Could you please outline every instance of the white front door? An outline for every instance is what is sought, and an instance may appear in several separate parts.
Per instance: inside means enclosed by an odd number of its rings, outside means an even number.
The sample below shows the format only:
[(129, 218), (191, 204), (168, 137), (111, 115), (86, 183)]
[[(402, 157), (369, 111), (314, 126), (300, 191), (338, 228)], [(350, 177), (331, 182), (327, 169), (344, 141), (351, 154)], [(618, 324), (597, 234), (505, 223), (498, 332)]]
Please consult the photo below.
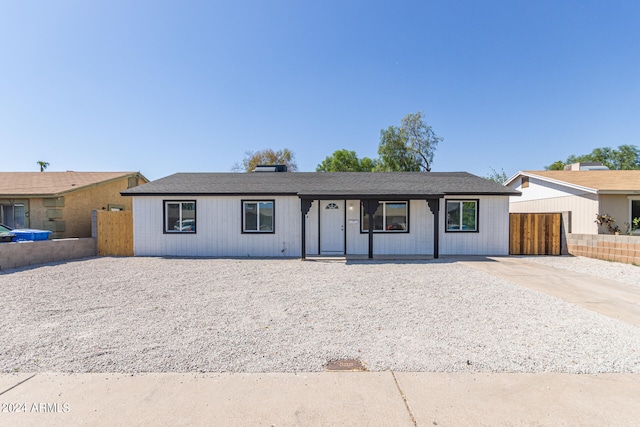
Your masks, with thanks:
[(325, 200), (320, 202), (320, 250), (321, 254), (344, 254), (345, 245), (344, 238), (344, 220), (345, 216), (343, 200)]

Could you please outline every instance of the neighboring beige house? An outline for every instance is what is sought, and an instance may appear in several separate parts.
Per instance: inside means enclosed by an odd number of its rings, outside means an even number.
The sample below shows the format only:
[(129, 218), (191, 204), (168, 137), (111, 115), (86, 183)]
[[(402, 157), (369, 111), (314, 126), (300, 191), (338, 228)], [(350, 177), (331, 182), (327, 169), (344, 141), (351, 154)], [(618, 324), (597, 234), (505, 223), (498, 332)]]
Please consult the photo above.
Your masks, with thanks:
[[(570, 219), (567, 229), (567, 233), (584, 234), (608, 234), (607, 228), (597, 226), (595, 222), (597, 214), (608, 214), (614, 218), (622, 233), (626, 231), (625, 223), (631, 223), (632, 219), (640, 216), (640, 170), (608, 170), (600, 165), (591, 163), (570, 165), (562, 171), (520, 171), (507, 181), (505, 185), (522, 193), (521, 197), (510, 197), (510, 213), (535, 213), (568, 212)], [(640, 234), (640, 230), (636, 230), (635, 234)]]
[(30, 228), (43, 229), (52, 231), (51, 238), (91, 237), (91, 210), (131, 210), (131, 198), (119, 195), (121, 191), (149, 182), (140, 172), (68, 172), (0, 172), (0, 222), (14, 228)]

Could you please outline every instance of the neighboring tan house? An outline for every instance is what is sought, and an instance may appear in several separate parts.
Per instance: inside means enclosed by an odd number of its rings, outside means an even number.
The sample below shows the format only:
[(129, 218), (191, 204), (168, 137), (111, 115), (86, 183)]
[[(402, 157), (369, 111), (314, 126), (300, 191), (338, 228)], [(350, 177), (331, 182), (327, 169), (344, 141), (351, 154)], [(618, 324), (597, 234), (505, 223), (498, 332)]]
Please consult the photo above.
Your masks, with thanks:
[[(595, 221), (597, 214), (607, 214), (613, 217), (622, 234), (626, 231), (625, 223), (631, 223), (633, 218), (640, 217), (640, 170), (609, 170), (599, 164), (571, 164), (561, 171), (520, 171), (506, 182), (505, 186), (521, 192), (521, 197), (510, 199), (510, 213), (539, 213), (566, 212), (570, 218), (569, 224), (566, 225), (568, 233), (581, 234), (610, 234), (605, 227), (598, 227)], [(635, 234), (640, 234), (640, 230), (636, 230)]]
[(271, 172), (237, 173), (179, 173), (121, 192), (133, 200), (134, 254), (140, 256), (163, 256), (304, 257), (308, 255), (329, 255), (366, 257), (400, 255), (437, 257), (441, 254), (508, 255), (509, 249), (509, 197), (520, 193), (493, 182), (464, 172), (332, 173), (308, 172), (282, 173), (273, 167)]
[(131, 210), (131, 199), (120, 195), (121, 191), (149, 182), (138, 172), (68, 172), (0, 172), (0, 222), (14, 228), (33, 228), (53, 231), (50, 238), (91, 237), (91, 210)]

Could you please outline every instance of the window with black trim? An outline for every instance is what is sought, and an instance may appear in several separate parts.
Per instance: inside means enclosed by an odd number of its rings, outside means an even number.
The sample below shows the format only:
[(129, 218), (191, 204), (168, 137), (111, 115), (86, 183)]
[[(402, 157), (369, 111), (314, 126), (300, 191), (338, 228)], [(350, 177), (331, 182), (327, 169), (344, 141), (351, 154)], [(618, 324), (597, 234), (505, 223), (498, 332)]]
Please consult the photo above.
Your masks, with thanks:
[(478, 210), (479, 200), (446, 200), (446, 232), (478, 232)]
[[(408, 219), (409, 205), (408, 201), (382, 201), (373, 216), (374, 224), (373, 228), (374, 232), (408, 232)], [(361, 232), (368, 232), (369, 228), (369, 215), (365, 214), (364, 209), (361, 209), (361, 223), (362, 225)]]
[(242, 202), (242, 222), (243, 226), (242, 231), (244, 233), (274, 233), (275, 215), (275, 200), (260, 200), (258, 201), (248, 200)]
[(164, 201), (164, 233), (196, 233), (196, 202), (192, 200), (193, 201)]

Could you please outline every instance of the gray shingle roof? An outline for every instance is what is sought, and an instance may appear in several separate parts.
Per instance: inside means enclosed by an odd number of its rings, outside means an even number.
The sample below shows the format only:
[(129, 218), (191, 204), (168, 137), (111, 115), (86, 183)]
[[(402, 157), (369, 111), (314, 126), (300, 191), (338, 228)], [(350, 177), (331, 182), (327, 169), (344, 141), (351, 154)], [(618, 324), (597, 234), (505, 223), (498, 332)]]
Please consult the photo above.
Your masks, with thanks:
[(373, 197), (384, 197), (421, 198), (448, 195), (520, 195), (520, 192), (465, 172), (387, 172), (368, 173), (364, 172), (327, 173), (317, 172), (296, 172), (290, 173), (261, 172), (257, 173), (177, 173), (140, 186), (123, 191), (122, 195), (137, 196), (176, 195), (283, 195), (287, 194), (310, 198)]

